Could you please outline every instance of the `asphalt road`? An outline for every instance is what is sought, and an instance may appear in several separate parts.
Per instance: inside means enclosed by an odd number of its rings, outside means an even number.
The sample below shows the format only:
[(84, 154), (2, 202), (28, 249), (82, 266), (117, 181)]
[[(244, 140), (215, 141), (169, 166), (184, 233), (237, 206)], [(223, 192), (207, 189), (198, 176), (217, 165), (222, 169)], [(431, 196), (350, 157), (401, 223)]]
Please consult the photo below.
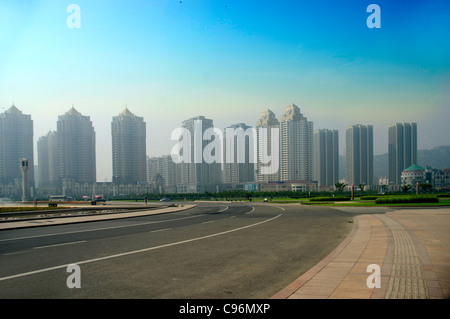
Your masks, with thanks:
[[(0, 298), (153, 298), (157, 299), (188, 298), (269, 298), (308, 270), (332, 251), (350, 232), (353, 224), (348, 222), (354, 214), (330, 208), (290, 205), (233, 203), (229, 204), (203, 204), (186, 211), (160, 215), (75, 224), (0, 231)], [(81, 288), (68, 288), (66, 282), (71, 273), (66, 271), (69, 264), (77, 264), (80, 268)]]

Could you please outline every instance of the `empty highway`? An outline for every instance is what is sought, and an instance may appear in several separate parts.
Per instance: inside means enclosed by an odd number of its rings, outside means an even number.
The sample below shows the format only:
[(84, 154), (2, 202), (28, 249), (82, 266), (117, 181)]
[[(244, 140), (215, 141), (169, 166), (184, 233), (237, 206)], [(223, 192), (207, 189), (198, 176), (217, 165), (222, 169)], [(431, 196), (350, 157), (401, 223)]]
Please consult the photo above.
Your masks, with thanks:
[[(352, 229), (352, 224), (348, 222), (354, 216), (346, 212), (330, 208), (256, 203), (199, 203), (197, 207), (175, 213), (111, 220), (0, 231), (0, 298), (233, 298), (269, 298), (308, 270), (327, 255), (342, 242)], [(66, 282), (71, 273), (66, 271), (69, 264), (78, 264), (80, 271), (81, 288), (68, 288)]]

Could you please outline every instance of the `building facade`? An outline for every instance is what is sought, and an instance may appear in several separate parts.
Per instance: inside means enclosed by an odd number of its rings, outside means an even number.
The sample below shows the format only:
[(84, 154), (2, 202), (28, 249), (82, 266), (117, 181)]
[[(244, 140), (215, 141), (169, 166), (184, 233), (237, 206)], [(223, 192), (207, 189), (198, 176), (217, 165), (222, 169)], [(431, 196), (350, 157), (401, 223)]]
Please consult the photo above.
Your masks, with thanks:
[(147, 157), (147, 170), (148, 182), (153, 185), (156, 193), (177, 193), (177, 185), (180, 184), (180, 180), (181, 172), (180, 168), (181, 164), (176, 164), (173, 159), (171, 155), (165, 155), (158, 157)]
[(0, 114), (0, 183), (4, 185), (5, 193), (22, 193), (21, 185), (22, 177), (20, 160), (24, 158), (28, 160), (29, 168), (27, 172), (28, 178), (28, 186), (34, 188), (34, 161), (33, 138), (33, 122), (30, 115), (23, 114), (14, 104), (3, 113)]
[(257, 140), (257, 150), (256, 173), (256, 178), (258, 182), (280, 181), (280, 124), (275, 115), (270, 109), (266, 109), (261, 115), (256, 124)]
[(280, 181), (307, 180), (311, 181), (313, 178), (313, 123), (301, 114), (300, 109), (294, 104), (290, 104), (285, 110), (280, 120)]
[(424, 168), (416, 164), (414, 164), (402, 171), (401, 178), (401, 185), (408, 185), (414, 187), (415, 187), (418, 182), (420, 184), (425, 182), (426, 181), (425, 170)]
[(79, 113), (73, 106), (68, 112), (58, 117), (57, 126), (59, 177), (60, 182), (64, 179), (70, 179), (75, 182), (92, 184), (96, 182), (96, 164), (95, 141), (95, 132), (89, 116), (85, 116)]
[(146, 124), (142, 118), (135, 115), (127, 108), (118, 115), (114, 117), (111, 124), (112, 146), (112, 154), (113, 182), (126, 184), (144, 182), (147, 180), (146, 149)]
[(318, 181), (319, 187), (328, 186), (332, 186), (339, 181), (339, 137), (338, 130), (321, 129), (321, 130), (314, 130), (314, 140), (313, 144), (314, 148), (313, 157), (313, 180)]
[(356, 186), (363, 184), (369, 187), (373, 185), (373, 125), (364, 125), (358, 124), (356, 125), (351, 125), (346, 127), (346, 182), (349, 186), (353, 184)]
[(39, 183), (38, 187), (41, 189), (46, 188), (52, 188), (54, 189), (58, 187), (59, 166), (58, 147), (58, 143), (57, 134), (55, 131), (51, 131), (45, 135), (39, 138), (37, 142), (38, 162), (38, 177)]
[(447, 191), (450, 190), (450, 168), (447, 168), (443, 169), (431, 169), (433, 187), (438, 191), (445, 190)]
[[(187, 144), (183, 152), (187, 152), (188, 155), (179, 163), (180, 167), (180, 173), (179, 182), (177, 186), (177, 192), (182, 193), (215, 192), (221, 181), (221, 165), (220, 161), (208, 162), (204, 155), (205, 149), (212, 141), (205, 137), (205, 131), (211, 132), (214, 129), (213, 120), (205, 118), (204, 116), (198, 116), (189, 119), (182, 122), (182, 128), (189, 133), (189, 140), (184, 142)], [(214, 150), (219, 153), (223, 150), (219, 147)]]
[(230, 126), (225, 129), (224, 135), (224, 149), (223, 154), (224, 158), (223, 163), (223, 182), (226, 184), (235, 184), (255, 181), (256, 137), (256, 130), (249, 126), (243, 123), (239, 123)]
[(392, 123), (388, 129), (388, 145), (389, 167), (389, 182), (391, 186), (397, 186), (401, 185), (401, 177), (402, 171), (414, 164), (417, 164), (417, 123)]
[(401, 178), (401, 185), (408, 185), (414, 188), (417, 184), (428, 184), (432, 185), (433, 189), (437, 191), (446, 191), (450, 190), (450, 168), (442, 169), (437, 169), (429, 167), (424, 168), (416, 164), (414, 164), (402, 171)]
[(314, 192), (318, 191), (318, 186), (316, 181), (280, 181), (276, 182), (269, 182), (259, 183), (259, 191), (264, 192), (278, 192), (282, 191), (303, 192)]

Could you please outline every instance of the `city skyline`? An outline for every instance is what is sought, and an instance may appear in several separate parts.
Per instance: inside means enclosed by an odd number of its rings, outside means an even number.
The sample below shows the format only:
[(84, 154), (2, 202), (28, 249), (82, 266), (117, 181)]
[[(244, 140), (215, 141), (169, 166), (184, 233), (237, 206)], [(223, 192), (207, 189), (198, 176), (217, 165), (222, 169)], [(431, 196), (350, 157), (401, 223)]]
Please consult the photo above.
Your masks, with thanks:
[[(255, 186), (253, 182), (263, 182), (260, 186), (269, 188), (284, 182), (294, 183), (296, 187), (333, 187), (335, 178), (330, 177), (328, 182), (322, 182), (315, 169), (322, 169), (322, 160), (316, 156), (316, 150), (322, 149), (321, 142), (316, 137), (316, 133), (325, 132), (333, 133), (333, 145), (325, 153), (337, 152), (338, 131), (325, 129), (314, 130), (314, 140), (311, 135), (313, 124), (306, 119), (295, 104), (290, 104), (285, 110), (280, 123), (269, 109), (262, 113), (255, 129), (242, 123), (235, 124), (225, 129), (225, 134), (212, 124), (214, 120), (199, 116), (185, 120), (177, 131), (181, 129), (188, 133), (175, 133), (172, 138), (176, 138), (178, 145), (172, 149), (172, 154), (158, 157), (145, 156), (144, 165), (149, 171), (142, 177), (133, 177), (126, 180), (113, 180), (112, 194), (128, 192), (157, 191), (162, 192), (170, 190), (179, 193), (187, 193), (208, 191), (215, 192), (224, 187), (247, 187), (247, 182)], [(80, 113), (73, 107), (64, 114), (58, 117), (58, 130), (39, 138), (37, 145), (38, 151), (37, 157), (44, 160), (44, 166), (37, 165), (39, 192), (48, 192), (62, 187), (64, 195), (75, 193), (81, 191), (90, 193), (87, 186), (100, 182), (95, 180), (95, 130), (89, 117)], [(346, 127), (346, 183), (369, 186), (381, 185), (381, 179), (377, 182), (373, 173), (373, 126), (357, 124)], [(126, 108), (111, 122), (111, 140), (120, 135), (120, 144), (132, 147), (140, 145), (135, 152), (130, 150), (123, 152), (136, 160), (145, 153), (143, 145), (145, 141), (143, 118), (135, 115)], [(5, 131), (5, 137), (0, 146), (7, 144), (11, 154), (32, 149), (32, 145), (14, 142), (14, 138), (26, 135), (32, 137), (32, 124), (31, 115), (23, 114), (15, 105), (0, 115), (0, 120), (10, 115), (15, 115), (8, 121), (0, 121), (0, 129), (8, 122), (9, 131)], [(264, 179), (225, 180), (227, 162), (237, 164), (244, 159), (239, 159), (239, 152), (244, 152), (247, 165), (256, 159), (251, 154), (258, 154), (258, 163), (270, 163), (271, 168), (278, 167), (275, 178), (271, 178), (272, 173), (263, 173)], [(312, 177), (296, 175), (282, 177), (286, 165), (294, 167), (302, 162), (286, 153), (286, 145), (298, 142), (299, 148), (290, 147), (297, 157), (307, 159), (311, 154), (314, 159), (313, 164)], [(398, 137), (405, 137), (412, 142), (410, 146), (416, 146), (417, 127), (415, 123), (392, 123), (388, 131), (392, 141), (392, 128), (407, 127), (414, 130), (408, 133), (405, 129)], [(261, 130), (276, 129), (276, 146), (266, 137), (261, 137)], [(238, 156), (229, 154), (228, 135), (238, 134), (233, 147)], [(323, 165), (333, 167), (334, 174), (339, 164), (328, 154)], [(403, 153), (413, 155), (403, 166), (405, 167), (417, 160), (417, 155), (406, 147)], [(5, 183), (2, 187), (8, 192), (12, 192), (17, 185)], [(20, 117), (30, 122), (25, 127), (17, 121)], [(135, 166), (123, 162), (121, 166), (127, 170)], [(242, 168), (245, 175), (251, 172), (245, 164)], [(301, 164), (292, 172), (302, 174)], [(391, 148), (389, 154), (389, 181), (391, 166)], [(400, 186), (396, 180), (388, 183), (393, 186)], [(130, 143), (129, 137), (137, 132), (142, 131), (135, 136)], [(251, 145), (257, 147), (256, 152), (250, 151)], [(272, 145), (272, 150), (264, 150), (268, 145)], [(242, 144), (247, 134), (248, 143)], [(307, 141), (311, 141), (314, 145), (306, 146)], [(289, 126), (298, 130), (286, 130)], [(115, 126), (121, 122), (119, 131)], [(273, 153), (273, 147), (280, 150)], [(23, 159), (23, 154), (15, 157)], [(133, 185), (139, 185), (133, 191)]]
[[(62, 115), (58, 115), (57, 125), (59, 120), (60, 121), (62, 117), (66, 117), (68, 115), (77, 115), (89, 119), (90, 124), (95, 136), (93, 141), (94, 145), (94, 152), (96, 154), (95, 150), (97, 143), (96, 136), (97, 134), (96, 129), (93, 125), (89, 115), (82, 115), (72, 104), (72, 107)], [(33, 154), (35, 166), (39, 166), (39, 160), (36, 161), (36, 159), (39, 159), (39, 143), (43, 139), (48, 139), (50, 134), (55, 134), (57, 131), (49, 131), (45, 135), (37, 137), (33, 136), (35, 140), (33, 144), (34, 150)], [(110, 122), (110, 126), (109, 137), (114, 145), (114, 134), (112, 130), (111, 132), (112, 127), (118, 118), (123, 116), (125, 114), (132, 115), (130, 116), (135, 117), (143, 121), (145, 119), (136, 115), (129, 111), (128, 107), (124, 107), (126, 108), (117, 116), (113, 116)], [(158, 157), (164, 157), (166, 156), (171, 157), (176, 155), (170, 153), (174, 151), (174, 145), (175, 147), (178, 142), (172, 139), (170, 142), (170, 147), (172, 150), (168, 152), (160, 155), (156, 155), (152, 156), (146, 151), (145, 158)], [(270, 118), (270, 116), (274, 117), (275, 121), (278, 123), (280, 123), (276, 117), (275, 113), (268, 109), (261, 113), (261, 115), (256, 124), (256, 129), (263, 119), (264, 122), (265, 116)], [(29, 118), (33, 122), (31, 114), (23, 114), (23, 112), (14, 105), (7, 110), (9, 111), (13, 110), (15, 112)], [(300, 112), (299, 108), (295, 104), (291, 104), (285, 108), (285, 113), (283, 113), (282, 118), (286, 116), (286, 114), (290, 114), (289, 110), (293, 108)], [(96, 168), (93, 169), (95, 173), (97, 182), (109, 181), (114, 181), (114, 175), (111, 171), (111, 176), (107, 177), (103, 180), (99, 180), (98, 176), (96, 173)], [(196, 119), (205, 119), (205, 116), (199, 116), (193, 117), (187, 120), (184, 120), (181, 126), (184, 128), (185, 122), (192, 121)], [(281, 136), (283, 135), (280, 129), (279, 135), (280, 134), (279, 148), (280, 156), (282, 156), (281, 153), (284, 138)], [(281, 175), (281, 161), (279, 164), (280, 166), (275, 174), (279, 177), (274, 180), (282, 180)], [(111, 154), (105, 154), (114, 164), (114, 152), (111, 152)], [(211, 122), (210, 127), (221, 130), (221, 128), (217, 128), (217, 126), (211, 124), (214, 119), (206, 119)], [(349, 127), (361, 126), (361, 124), (352, 124), (347, 126), (345, 131), (348, 131)], [(205, 140), (203, 143), (202, 149), (210, 143)], [(244, 123), (238, 123), (248, 128), (252, 128), (252, 126), (248, 126)], [(144, 144), (146, 139), (145, 136), (139, 143)], [(98, 155), (94, 154), (94, 164), (97, 160)], [(234, 124), (229, 126), (225, 129), (236, 126), (238, 124)], [(372, 144), (375, 144), (376, 142), (375, 138), (373, 138)], [(390, 128), (393, 124), (391, 123), (388, 128), (388, 135)], [(373, 133), (374, 129), (373, 126), (369, 125)], [(270, 142), (270, 137), (268, 142), (264, 140), (263, 144)], [(346, 154), (339, 154), (339, 156), (343, 156), (346, 157)], [(299, 116), (303, 118), (303, 115), (299, 112)], [(416, 135), (420, 136), (420, 129), (418, 134), (416, 131)], [(348, 148), (346, 144), (345, 149), (346, 153)], [(281, 129), (281, 128), (278, 124), (276, 128)], [(317, 129), (320, 130), (325, 130), (325, 131), (330, 129)], [(191, 142), (192, 148), (194, 144), (191, 140)], [(340, 132), (339, 131), (332, 129), (332, 131)], [(311, 147), (311, 157), (312, 155), (312, 145)], [(225, 163), (225, 158), (223, 158), (223, 163)], [(269, 148), (269, 154), (270, 156), (271, 152)], [(311, 176), (314, 174), (311, 170)], [(415, 124), (416, 129), (417, 131), (417, 124)], [(339, 141), (340, 137), (338, 137), (338, 145)], [(258, 142), (254, 141), (258, 144), (262, 142)], [(259, 161), (263, 161), (263, 159), (259, 159)], [(341, 176), (341, 178), (345, 178), (345, 176)], [(8, 115), (8, 112), (3, 113)], [(258, 139), (257, 138), (256, 134), (254, 138)], [(145, 121), (143, 123), (145, 128)], [(389, 152), (387, 151), (384, 153), (386, 154)], [(313, 131), (316, 131), (315, 127)], [(312, 133), (311, 135), (311, 141), (312, 139)], [(98, 165), (94, 165), (94, 166), (98, 167)], [(256, 176), (254, 180), (257, 180)], [(286, 180), (292, 180), (291, 178)], [(378, 155), (376, 154), (373, 153), (373, 155)], [(313, 125), (311, 121), (311, 126)], [(195, 135), (192, 135), (192, 139), (193, 137)], [(345, 136), (344, 139), (347, 139)], [(175, 129), (179, 129), (179, 127)], [(176, 130), (174, 129), (172, 132)], [(223, 155), (225, 156), (225, 152)], [(48, 162), (46, 166), (48, 166)], [(225, 135), (224, 138), (225, 140)], [(259, 146), (262, 147), (264, 146)]]
[(127, 106), (147, 122), (147, 156), (168, 155), (173, 144), (169, 135), (185, 119), (200, 115), (213, 119), (216, 127), (223, 128), (238, 122), (254, 127), (260, 113), (269, 107), (279, 119), (286, 106), (295, 102), (314, 124), (314, 129), (335, 129), (340, 131), (340, 154), (345, 154), (344, 132), (347, 125), (362, 123), (374, 125), (374, 155), (388, 153), (388, 126), (393, 122), (416, 122), (419, 128), (417, 149), (427, 149), (447, 144), (450, 131), (446, 121), (450, 116), (450, 59), (450, 45), (444, 39), (449, 26), (449, 4), (444, 1), (411, 1), (406, 5), (379, 0), (382, 20), (381, 29), (369, 29), (366, 24), (368, 2), (353, 1), (337, 3), (331, 1), (289, 2), (250, 1), (241, 3), (237, 1), (154, 1), (127, 3), (118, 2), (76, 1), (81, 10), (81, 27), (72, 29), (66, 25), (68, 3), (55, 1), (15, 2), (0, 2), (0, 36), (6, 48), (0, 51), (0, 114), (14, 104), (25, 114), (30, 114), (34, 124), (34, 159), (37, 163), (36, 143), (39, 138), (56, 129), (57, 116), (67, 111), (73, 104), (80, 113), (90, 117), (96, 132), (97, 181), (112, 180), (111, 118)]

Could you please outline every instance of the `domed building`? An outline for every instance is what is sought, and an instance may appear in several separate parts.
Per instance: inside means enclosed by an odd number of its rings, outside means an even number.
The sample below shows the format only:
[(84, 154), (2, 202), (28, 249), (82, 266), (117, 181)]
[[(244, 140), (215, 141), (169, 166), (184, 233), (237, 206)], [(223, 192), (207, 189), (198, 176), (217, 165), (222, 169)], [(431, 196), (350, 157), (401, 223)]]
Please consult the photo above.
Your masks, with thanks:
[(401, 181), (402, 185), (409, 185), (413, 186), (417, 184), (418, 183), (424, 183), (425, 181), (425, 169), (420, 166), (416, 164), (413, 164), (406, 169), (402, 171), (401, 177)]

